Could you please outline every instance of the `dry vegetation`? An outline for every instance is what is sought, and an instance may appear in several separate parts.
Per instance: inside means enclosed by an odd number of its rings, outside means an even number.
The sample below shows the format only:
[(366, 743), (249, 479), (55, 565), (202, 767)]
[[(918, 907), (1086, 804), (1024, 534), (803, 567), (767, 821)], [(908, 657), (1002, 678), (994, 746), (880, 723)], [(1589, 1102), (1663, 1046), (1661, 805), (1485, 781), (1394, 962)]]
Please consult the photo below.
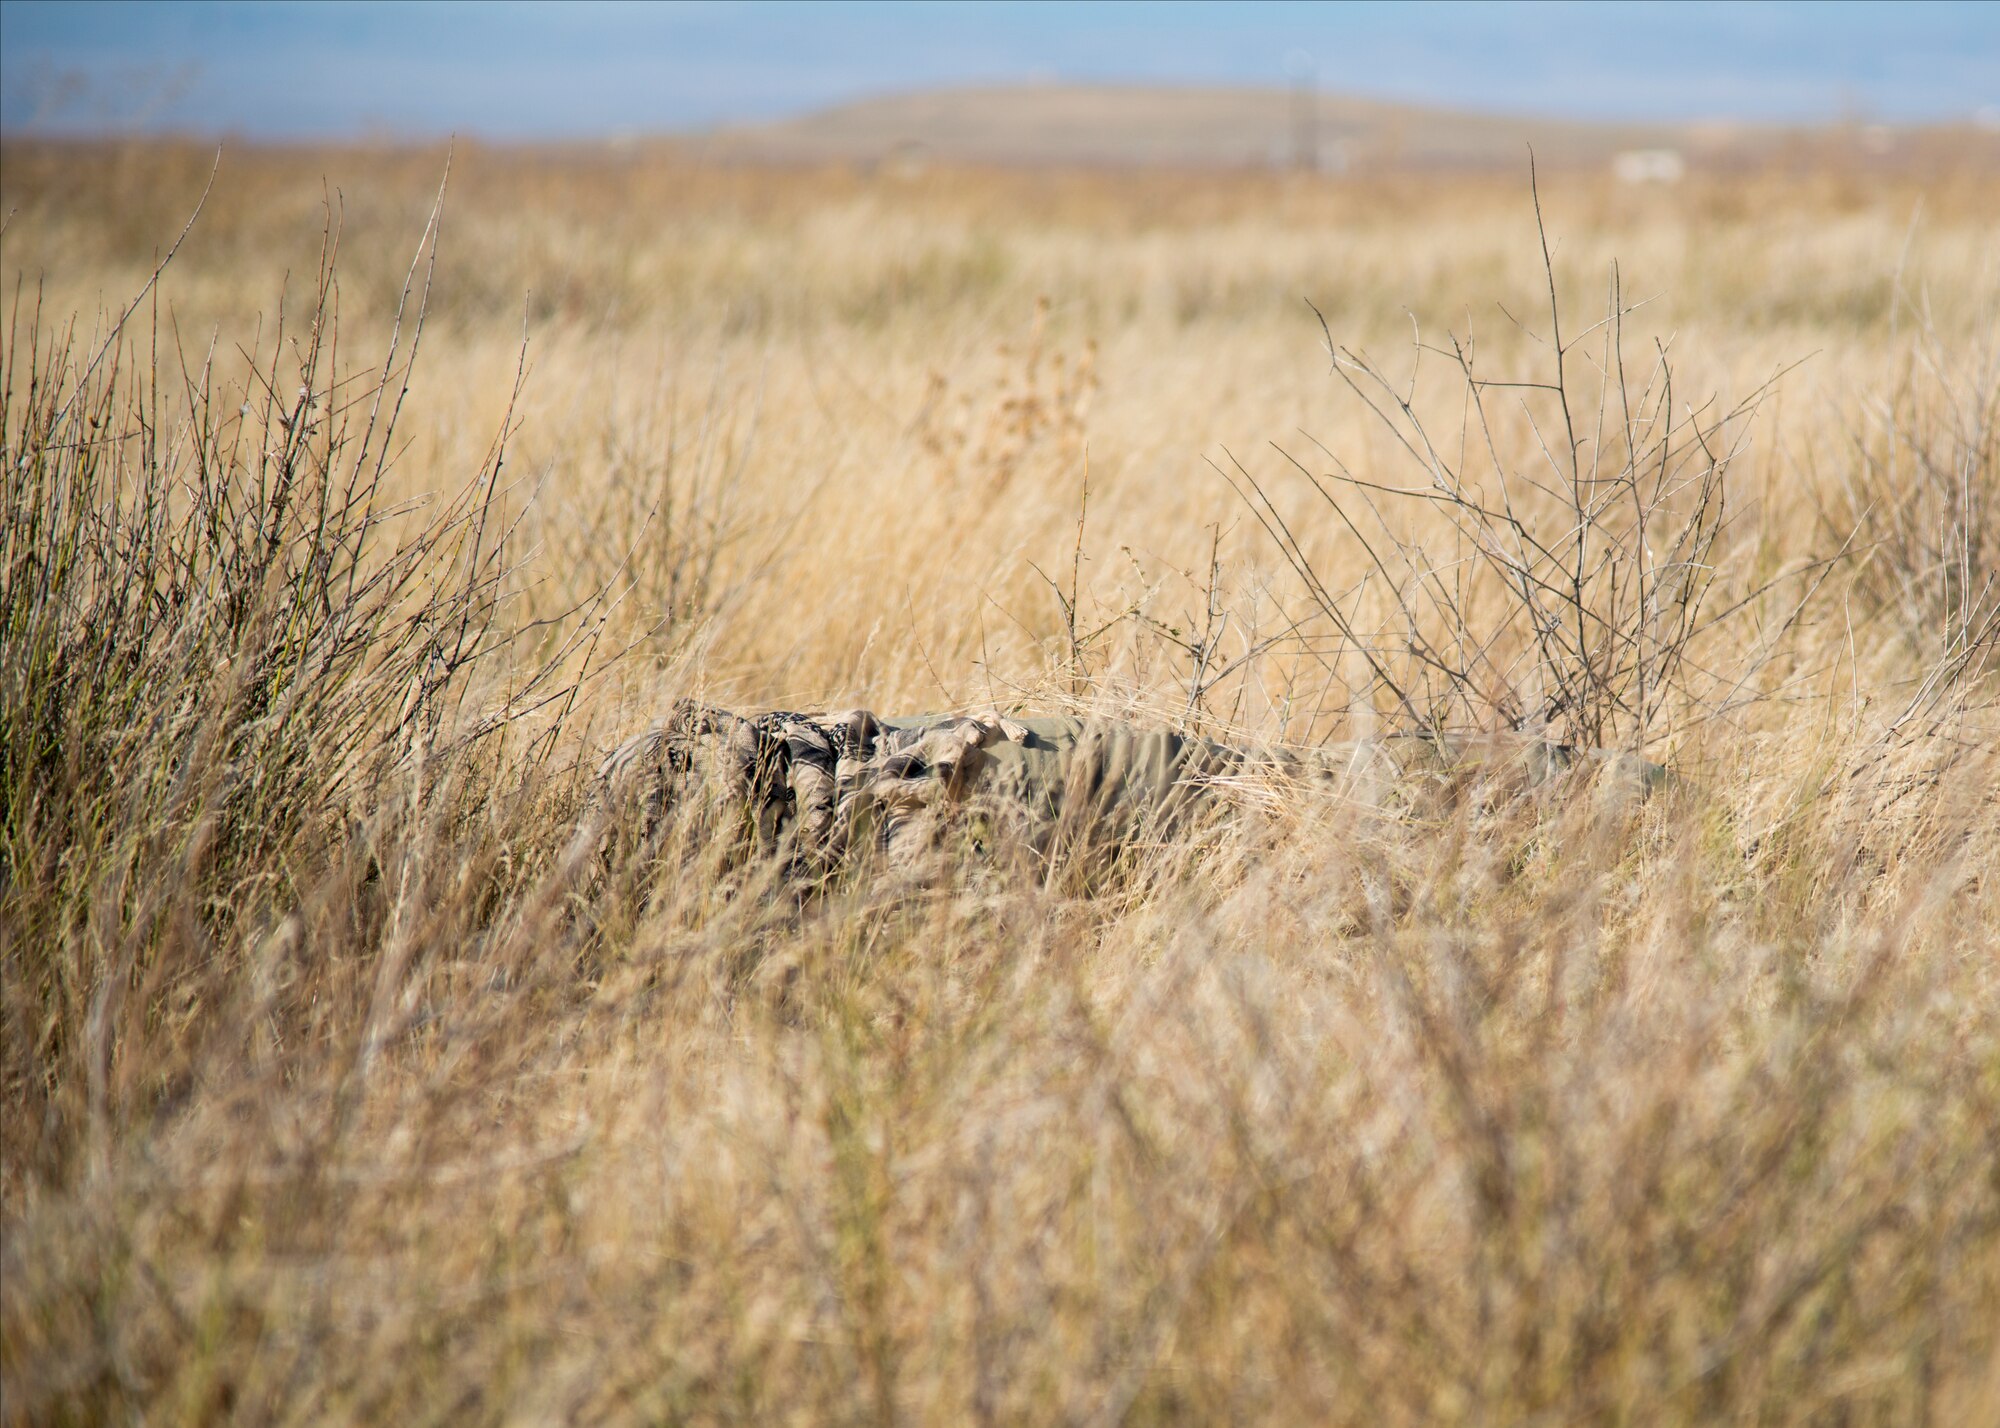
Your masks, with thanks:
[[(2000, 568), (2000, 180), (1742, 174), (1651, 192), (1545, 175), (1546, 269), (1526, 181), (705, 171), (660, 155), (458, 153), (435, 247), (424, 244), (442, 153), (229, 153), (179, 255), (145, 288), (208, 178), (209, 155), (170, 148), (7, 146), (0, 174), (7, 304), (0, 570), (1, 1414), (11, 1421), (1986, 1422), (2000, 1411), (2000, 768), (1993, 663)], [(734, 706), (1092, 707), (1304, 744), (1407, 722), (1521, 727), (1643, 750), (1687, 779), (1635, 811), (1574, 791), (1470, 798), (1432, 817), (1354, 803), (1277, 808), (1201, 845), (1142, 850), (1111, 871), (850, 879), (803, 903), (695, 846), (582, 885), (559, 859), (597, 753), (685, 692)], [(1551, 274), (1569, 355), (1551, 349)]]

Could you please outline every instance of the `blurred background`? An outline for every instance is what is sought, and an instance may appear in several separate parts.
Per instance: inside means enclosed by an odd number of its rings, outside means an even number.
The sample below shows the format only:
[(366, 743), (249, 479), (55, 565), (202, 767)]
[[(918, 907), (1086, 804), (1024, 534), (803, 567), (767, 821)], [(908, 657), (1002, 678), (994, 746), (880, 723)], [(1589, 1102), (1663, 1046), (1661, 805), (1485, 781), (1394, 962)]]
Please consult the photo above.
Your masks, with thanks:
[[(703, 630), (706, 678), (751, 700), (940, 700), (932, 670), (979, 665), (1031, 684), (1045, 664), (1050, 604), (1036, 571), (1068, 562), (1087, 447), (1093, 534), (1139, 563), (1094, 565), (1107, 618), (1169, 571), (1233, 564), (1252, 588), (1271, 554), (1208, 463), (1303, 431), (1374, 460), (1366, 416), (1331, 400), (1319, 318), (1356, 350), (1414, 355), (1411, 338), (1477, 337), (1482, 361), (1535, 374), (1551, 279), (1580, 318), (1602, 314), (1613, 277), (1636, 303), (1634, 340), (1676, 339), (1705, 387), (1737, 394), (1818, 353), (1786, 390), (1847, 410), (1853, 382), (1889, 381), (1915, 313), (1950, 337), (1991, 327), (2000, 118), (2000, 6), (1962, 4), (684, 4), (0, 3), (0, 280), (87, 325), (131, 301), (211, 181), (200, 219), (155, 295), (188, 341), (269, 354), (278, 322), (336, 239), (344, 353), (388, 341), (447, 164), (450, 176), (412, 432), (393, 478), (409, 491), (449, 489), (512, 410), (515, 458), (560, 499), (533, 506), (560, 561), (523, 604), (551, 616), (628, 565), (614, 531), (646, 529), (662, 545), (656, 581), (625, 612), (668, 659)], [(830, 513), (837, 491), (887, 503), (935, 499), (953, 537)], [(885, 553), (907, 587), (909, 632), (876, 640)], [(1444, 368), (1419, 362), (1414, 399), (1458, 420)], [(799, 644), (790, 576), (811, 580), (819, 631)], [(1799, 440), (1838, 440), (1840, 431), (1800, 405)], [(528, 382), (508, 406), (526, 341)]]
[(729, 158), (909, 163), (921, 159), (1319, 167), (1512, 162), (1530, 138), (1556, 158), (1599, 157), (1640, 146), (1735, 159), (1827, 126), (1878, 159), (1936, 129), (2000, 129), (2000, 7), (1975, 4), (1578, 4), (1568, 3), (1045, 5), (491, 3), (119, 3), (7, 0), (0, 8), (0, 126), (13, 135), (140, 133), (322, 141), (473, 137), (497, 141), (632, 141), (671, 135)]

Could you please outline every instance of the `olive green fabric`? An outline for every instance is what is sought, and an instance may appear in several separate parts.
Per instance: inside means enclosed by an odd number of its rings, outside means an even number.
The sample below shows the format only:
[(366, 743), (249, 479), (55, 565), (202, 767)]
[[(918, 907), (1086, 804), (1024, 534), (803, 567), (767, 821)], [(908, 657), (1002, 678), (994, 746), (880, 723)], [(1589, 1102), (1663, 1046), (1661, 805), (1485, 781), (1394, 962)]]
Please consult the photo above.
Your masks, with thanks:
[(1004, 844), (1045, 855), (1058, 847), (1124, 847), (1165, 838), (1240, 805), (1320, 798), (1379, 805), (1477, 779), (1540, 786), (1582, 762), (1600, 765), (1614, 785), (1642, 794), (1666, 779), (1666, 770), (1627, 755), (1575, 750), (1525, 738), (1390, 738), (1304, 750), (1224, 743), (1126, 722), (1065, 716), (1018, 719), (997, 714), (883, 718), (864, 710), (811, 715), (778, 711), (748, 716), (685, 702), (667, 719), (623, 744), (606, 760), (572, 852), (581, 857), (618, 834), (634, 835), (642, 851), (655, 846), (676, 808), (715, 820), (754, 847), (783, 855), (801, 875), (824, 874), (861, 847), (884, 847), (892, 862), (909, 862), (957, 830), (977, 847)]

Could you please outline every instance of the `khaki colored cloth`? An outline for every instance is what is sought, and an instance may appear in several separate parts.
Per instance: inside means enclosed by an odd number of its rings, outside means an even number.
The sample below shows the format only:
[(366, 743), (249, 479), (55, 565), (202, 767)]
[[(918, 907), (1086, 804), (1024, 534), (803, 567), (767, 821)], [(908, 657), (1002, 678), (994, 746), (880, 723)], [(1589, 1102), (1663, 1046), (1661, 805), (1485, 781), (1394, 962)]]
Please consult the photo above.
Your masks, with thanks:
[(1402, 736), (1306, 750), (1224, 744), (1167, 729), (1067, 716), (1018, 719), (997, 714), (885, 718), (864, 710), (809, 715), (780, 711), (746, 716), (685, 701), (665, 720), (627, 741), (606, 759), (572, 851), (587, 856), (620, 831), (634, 835), (641, 851), (654, 849), (676, 809), (717, 820), (760, 850), (784, 855), (802, 876), (822, 875), (865, 846), (885, 848), (892, 863), (908, 863), (957, 830), (975, 850), (1005, 844), (1045, 855), (1059, 847), (1123, 848), (1162, 840), (1230, 808), (1314, 797), (1382, 805), (1473, 777), (1538, 787), (1583, 761), (1599, 764), (1617, 785), (1642, 795), (1666, 779), (1666, 770), (1631, 756), (1570, 749), (1531, 739), (1433, 739)]

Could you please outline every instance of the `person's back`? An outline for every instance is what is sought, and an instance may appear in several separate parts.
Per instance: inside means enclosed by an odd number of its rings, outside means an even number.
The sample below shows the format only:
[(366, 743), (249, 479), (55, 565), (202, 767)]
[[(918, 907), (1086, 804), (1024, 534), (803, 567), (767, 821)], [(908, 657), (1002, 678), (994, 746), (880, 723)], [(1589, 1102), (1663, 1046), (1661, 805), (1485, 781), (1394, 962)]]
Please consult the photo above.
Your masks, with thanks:
[(670, 813), (685, 809), (740, 830), (764, 852), (782, 852), (800, 873), (822, 875), (865, 846), (882, 847), (893, 863), (910, 863), (959, 827), (979, 851), (1005, 843), (1036, 854), (1157, 844), (1246, 801), (1267, 805), (1317, 798), (1377, 806), (1476, 785), (1538, 788), (1586, 762), (1608, 776), (1613, 786), (1642, 797), (1670, 777), (1665, 769), (1628, 754), (1576, 750), (1517, 735), (1435, 738), (1411, 735), (1308, 748), (1224, 742), (1119, 720), (1062, 715), (1018, 719), (993, 713), (882, 718), (864, 710), (814, 715), (775, 711), (750, 717), (684, 702), (670, 719), (621, 745), (605, 762), (574, 851), (595, 850), (618, 825), (629, 825), (642, 849), (655, 845)]

